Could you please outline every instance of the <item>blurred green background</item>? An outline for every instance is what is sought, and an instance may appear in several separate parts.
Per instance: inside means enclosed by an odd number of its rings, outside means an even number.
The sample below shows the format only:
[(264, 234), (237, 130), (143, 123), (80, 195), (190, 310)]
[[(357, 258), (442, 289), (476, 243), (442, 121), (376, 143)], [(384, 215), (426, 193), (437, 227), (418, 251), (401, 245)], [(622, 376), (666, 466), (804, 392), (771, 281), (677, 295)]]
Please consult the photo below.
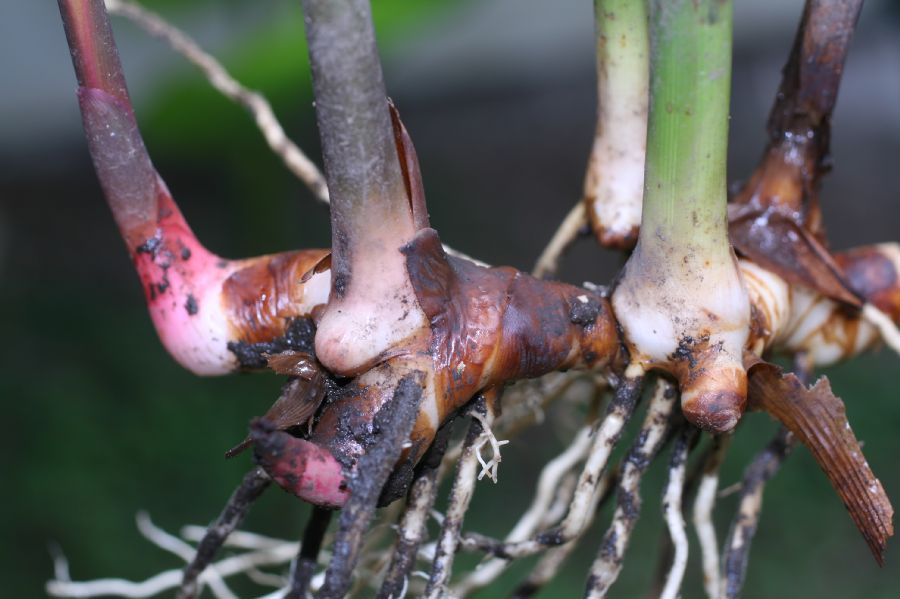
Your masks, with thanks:
[[(139, 580), (180, 563), (141, 539), (134, 526), (134, 512), (143, 508), (167, 531), (210, 521), (249, 465), (249, 456), (225, 462), (221, 453), (242, 437), (249, 418), (266, 410), (281, 382), (264, 374), (202, 380), (180, 370), (160, 347), (142, 305), (143, 297), (100, 193), (80, 131), (71, 67), (55, 2), (19, 2), (0, 5), (0, 249), (0, 401), (4, 411), (0, 461), (0, 598), (43, 597), (43, 584), (53, 574), (48, 547), (55, 542), (65, 551), (75, 580), (112, 576)], [(591, 3), (528, 0), (430, 1), (375, 0), (374, 7), (388, 86), (418, 147), (433, 221), (447, 243), (492, 263), (527, 269), (579, 193), (593, 130), (595, 94)], [(113, 19), (144, 137), (155, 161), (200, 238), (214, 251), (233, 257), (328, 244), (328, 215), (270, 153), (245, 113), (213, 92), (190, 66), (128, 23)], [(870, 1), (863, 12), (833, 124), (834, 173), (825, 182), (824, 210), (836, 248), (896, 238), (900, 223), (900, 20), (896, 3)], [(752, 551), (745, 597), (900, 597), (900, 562), (890, 546), (887, 566), (880, 570), (808, 452), (800, 448), (766, 490), (762, 522)], [(317, 162), (319, 157), (299, 6), (294, 0), (146, 2), (197, 37), (245, 83), (266, 93), (291, 135)], [(763, 126), (803, 3), (736, 1), (731, 179), (748, 175), (765, 141)], [(828, 371), (873, 468), (894, 500), (900, 501), (898, 358), (883, 351)], [(566, 414), (554, 413), (545, 425), (514, 441), (505, 451), (499, 486), (481, 482), (468, 524), (482, 532), (502, 536), (528, 502), (539, 466), (567, 442)], [(644, 511), (613, 597), (643, 597), (656, 567), (662, 473), (656, 463), (644, 488)], [(245, 527), (279, 537), (298, 538), (307, 507), (273, 490), (255, 507)], [(560, 276), (569, 281), (608, 282), (622, 262), (585, 240), (567, 258)], [(737, 481), (748, 459), (768, 441), (776, 427), (764, 416), (754, 415), (742, 426), (724, 469), (723, 486)], [(608, 508), (582, 543), (583, 547), (546, 597), (580, 597), (586, 572), (608, 519)], [(525, 560), (482, 597), (504, 597), (534, 562)], [(700, 597), (699, 564), (695, 545), (684, 597)], [(735, 496), (719, 504), (720, 539), (735, 508)]]

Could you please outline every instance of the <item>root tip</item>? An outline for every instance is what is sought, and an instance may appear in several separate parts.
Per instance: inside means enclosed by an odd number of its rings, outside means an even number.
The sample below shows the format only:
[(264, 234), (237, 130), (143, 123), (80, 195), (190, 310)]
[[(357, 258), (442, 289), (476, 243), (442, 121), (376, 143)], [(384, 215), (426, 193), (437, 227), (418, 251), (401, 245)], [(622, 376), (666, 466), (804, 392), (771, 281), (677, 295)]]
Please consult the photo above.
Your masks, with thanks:
[(709, 391), (698, 395), (692, 398), (685, 397), (682, 406), (683, 412), (688, 421), (701, 429), (714, 434), (721, 434), (731, 431), (738, 423), (742, 414), (742, 408), (746, 398), (733, 391)]
[(251, 437), (254, 443), (254, 459), (272, 478), (281, 487), (288, 492), (312, 504), (324, 507), (339, 508), (343, 506), (349, 494), (342, 466), (328, 450), (305, 440), (294, 437), (287, 433), (276, 430), (271, 423), (263, 419), (256, 419), (251, 424)]

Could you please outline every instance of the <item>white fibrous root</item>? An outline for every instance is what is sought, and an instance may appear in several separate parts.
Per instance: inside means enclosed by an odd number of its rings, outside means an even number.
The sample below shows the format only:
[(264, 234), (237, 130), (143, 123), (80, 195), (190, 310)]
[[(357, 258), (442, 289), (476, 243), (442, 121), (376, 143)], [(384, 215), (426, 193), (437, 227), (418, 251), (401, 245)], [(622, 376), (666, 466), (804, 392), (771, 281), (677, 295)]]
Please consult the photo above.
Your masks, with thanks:
[[(556, 493), (561, 487), (563, 478), (586, 456), (591, 445), (593, 426), (586, 426), (575, 435), (572, 442), (566, 450), (545, 465), (540, 474), (534, 498), (531, 504), (504, 540), (508, 543), (522, 541), (533, 535), (546, 520), (551, 520), (547, 525), (551, 524), (557, 520), (549, 517)], [(451, 590), (454, 596), (463, 597), (475, 590), (486, 586), (494, 581), (511, 564), (510, 560), (499, 558), (493, 558), (479, 566)], [(563, 506), (568, 509), (569, 496)]]
[(608, 485), (608, 475), (604, 474), (612, 452), (630, 418), (642, 387), (642, 376), (633, 370), (626, 370), (626, 377), (619, 382), (614, 396), (607, 409), (605, 417), (599, 421), (593, 433), (585, 463), (579, 475), (565, 518), (554, 528), (519, 541), (503, 542), (475, 534), (466, 534), (460, 540), (459, 546), (465, 550), (484, 550), (511, 559), (529, 556), (543, 551), (550, 547), (568, 543), (580, 535), (592, 518), (598, 487)]
[(672, 564), (666, 578), (666, 582), (660, 595), (660, 599), (678, 599), (688, 559), (688, 540), (682, 510), (682, 497), (684, 492), (686, 463), (689, 447), (691, 432), (685, 430), (678, 440), (672, 453), (669, 468), (669, 478), (665, 488), (663, 499), (663, 506), (664, 516), (674, 551)]
[[(287, 565), (296, 554), (299, 543), (284, 540), (264, 538), (248, 533), (238, 532), (237, 539), (252, 537), (252, 542), (230, 544), (241, 551), (236, 554), (209, 565), (200, 576), (201, 585), (208, 588), (216, 599), (233, 599), (237, 596), (227, 587), (223, 579), (242, 574), (249, 576), (260, 567)], [(47, 583), (46, 590), (49, 596), (69, 598), (114, 597), (140, 598), (156, 596), (180, 587), (184, 571), (180, 568), (163, 571), (143, 581), (134, 581), (112, 578), (83, 581), (69, 580), (67, 559), (60, 552), (54, 559), (55, 578)], [(180, 539), (155, 526), (145, 513), (139, 513), (137, 519), (138, 529), (142, 536), (158, 547), (186, 561), (191, 561), (196, 550)], [(312, 586), (315, 590), (321, 585), (321, 581), (316, 581)]]
[(477, 403), (471, 412), (473, 419), (457, 469), (456, 475), (450, 495), (449, 502), (435, 550), (429, 581), (423, 596), (433, 599), (438, 599), (445, 596), (455, 556), (459, 545), (460, 537), (459, 533), (474, 492), (478, 463), (476, 447), (481, 440), (483, 432), (487, 431), (495, 418), (493, 410), (490, 406), (478, 417), (474, 417), (478, 408)]
[(606, 496), (616, 478), (611, 471), (607, 470), (603, 474), (586, 511), (589, 515), (580, 533), (567, 543), (548, 549), (541, 557), (532, 569), (528, 577), (518, 588), (514, 596), (518, 599), (531, 596), (552, 580), (577, 546), (585, 531), (590, 525), (596, 515), (598, 506)]
[(718, 593), (720, 576), (718, 553), (718, 543), (715, 526), (713, 519), (713, 512), (718, 490), (720, 469), (731, 440), (732, 435), (723, 435), (714, 438), (712, 448), (704, 463), (702, 476), (698, 485), (694, 503), (692, 516), (701, 551), (701, 558), (705, 591), (710, 599), (716, 599)]
[(534, 277), (543, 278), (556, 273), (559, 261), (562, 255), (577, 238), (581, 230), (586, 224), (587, 216), (584, 202), (579, 201), (564, 218), (536, 262), (532, 272)]
[[(498, 481), (498, 470), (502, 458), (501, 456), (500, 447), (509, 443), (509, 440), (498, 440), (494, 434), (489, 423), (486, 418), (477, 412), (472, 411), (472, 417), (481, 423), (483, 431), (481, 436), (475, 443), (474, 450), (478, 461), (482, 469), (477, 476), (477, 480), (482, 480), (486, 475), (495, 485)], [(481, 451), (485, 445), (489, 445), (491, 449), (491, 455), (490, 459), (486, 461), (482, 455)]]

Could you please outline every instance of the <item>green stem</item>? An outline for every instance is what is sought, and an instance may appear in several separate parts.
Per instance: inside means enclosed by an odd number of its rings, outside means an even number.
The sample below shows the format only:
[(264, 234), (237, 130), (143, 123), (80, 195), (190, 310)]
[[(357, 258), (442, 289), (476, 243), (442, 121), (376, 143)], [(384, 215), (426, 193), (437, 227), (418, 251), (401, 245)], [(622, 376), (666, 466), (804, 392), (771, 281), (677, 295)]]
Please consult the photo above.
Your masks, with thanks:
[(613, 309), (629, 343), (632, 359), (646, 367), (664, 367), (679, 380), (683, 413), (692, 424), (719, 434), (734, 428), (746, 404), (747, 375), (741, 358), (750, 327), (750, 304), (726, 232), (726, 162), (730, 82), (732, 5), (730, 0), (653, 0), (650, 24), (651, 55), (650, 104), (642, 220), (638, 244), (613, 295)]
[[(597, 37), (597, 61), (601, 79), (605, 77), (615, 81), (622, 81), (628, 88), (642, 86), (647, 60), (645, 53), (648, 47), (647, 8), (645, 2), (632, 0), (594, 0)], [(613, 99), (606, 91), (609, 87), (601, 86), (598, 91), (602, 99)]]
[(732, 22), (732, 0), (653, 0), (650, 25), (651, 50), (650, 111), (648, 126), (647, 156), (641, 232), (639, 239), (643, 252), (657, 248), (668, 253), (673, 245), (702, 255), (704, 259), (718, 265), (725, 265), (731, 258), (726, 226), (726, 167), (731, 66)]

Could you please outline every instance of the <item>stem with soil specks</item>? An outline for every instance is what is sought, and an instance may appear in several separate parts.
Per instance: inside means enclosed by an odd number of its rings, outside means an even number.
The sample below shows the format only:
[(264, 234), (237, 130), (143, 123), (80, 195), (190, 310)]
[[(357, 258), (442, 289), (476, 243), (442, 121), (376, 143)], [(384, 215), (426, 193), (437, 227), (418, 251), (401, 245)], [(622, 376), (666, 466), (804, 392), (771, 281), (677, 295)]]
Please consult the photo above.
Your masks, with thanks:
[(675, 3), (655, 2), (652, 23), (652, 51), (651, 108), (648, 127), (648, 150), (646, 170), (646, 191), (640, 241), (644, 252), (667, 250), (669, 246), (659, 247), (660, 237), (678, 240), (692, 240), (707, 258), (730, 264), (731, 256), (727, 242), (725, 193), (728, 120), (731, 68), (731, 3), (708, 0), (697, 3), (680, 0)]
[(86, 136), (96, 172), (118, 226), (131, 252), (154, 232), (158, 209), (158, 179), (137, 127), (121, 64), (106, 10), (102, 0), (81, 1), (59, 0), (59, 6), (78, 84), (78, 97)]
[(635, 358), (648, 367), (658, 367), (672, 372), (680, 382), (683, 412), (692, 424), (720, 433), (735, 427), (746, 402), (746, 376), (740, 356), (749, 331), (749, 302), (727, 237), (725, 172), (731, 68), (731, 2), (714, 0), (663, 2), (658, 0), (651, 5), (651, 72), (647, 156), (641, 228), (638, 243), (613, 296), (613, 306)]
[[(322, 144), (323, 157), (332, 197), (331, 215), (334, 237), (332, 267), (336, 277), (345, 276), (350, 284), (351, 263), (361, 258), (356, 253), (368, 251), (368, 243), (379, 228), (395, 226), (411, 236), (414, 231), (408, 219), (409, 209), (397, 155), (386, 98), (386, 92), (371, 20), (371, 9), (368, 0), (304, 0), (303, 4), (316, 104), (316, 112)], [(343, 295), (338, 287), (337, 296)]]
[(123, 73), (104, 2), (96, 0), (78, 2), (73, 0), (59, 0), (59, 6), (79, 86), (83, 87), (99, 89), (127, 104), (130, 113), (130, 101)]

